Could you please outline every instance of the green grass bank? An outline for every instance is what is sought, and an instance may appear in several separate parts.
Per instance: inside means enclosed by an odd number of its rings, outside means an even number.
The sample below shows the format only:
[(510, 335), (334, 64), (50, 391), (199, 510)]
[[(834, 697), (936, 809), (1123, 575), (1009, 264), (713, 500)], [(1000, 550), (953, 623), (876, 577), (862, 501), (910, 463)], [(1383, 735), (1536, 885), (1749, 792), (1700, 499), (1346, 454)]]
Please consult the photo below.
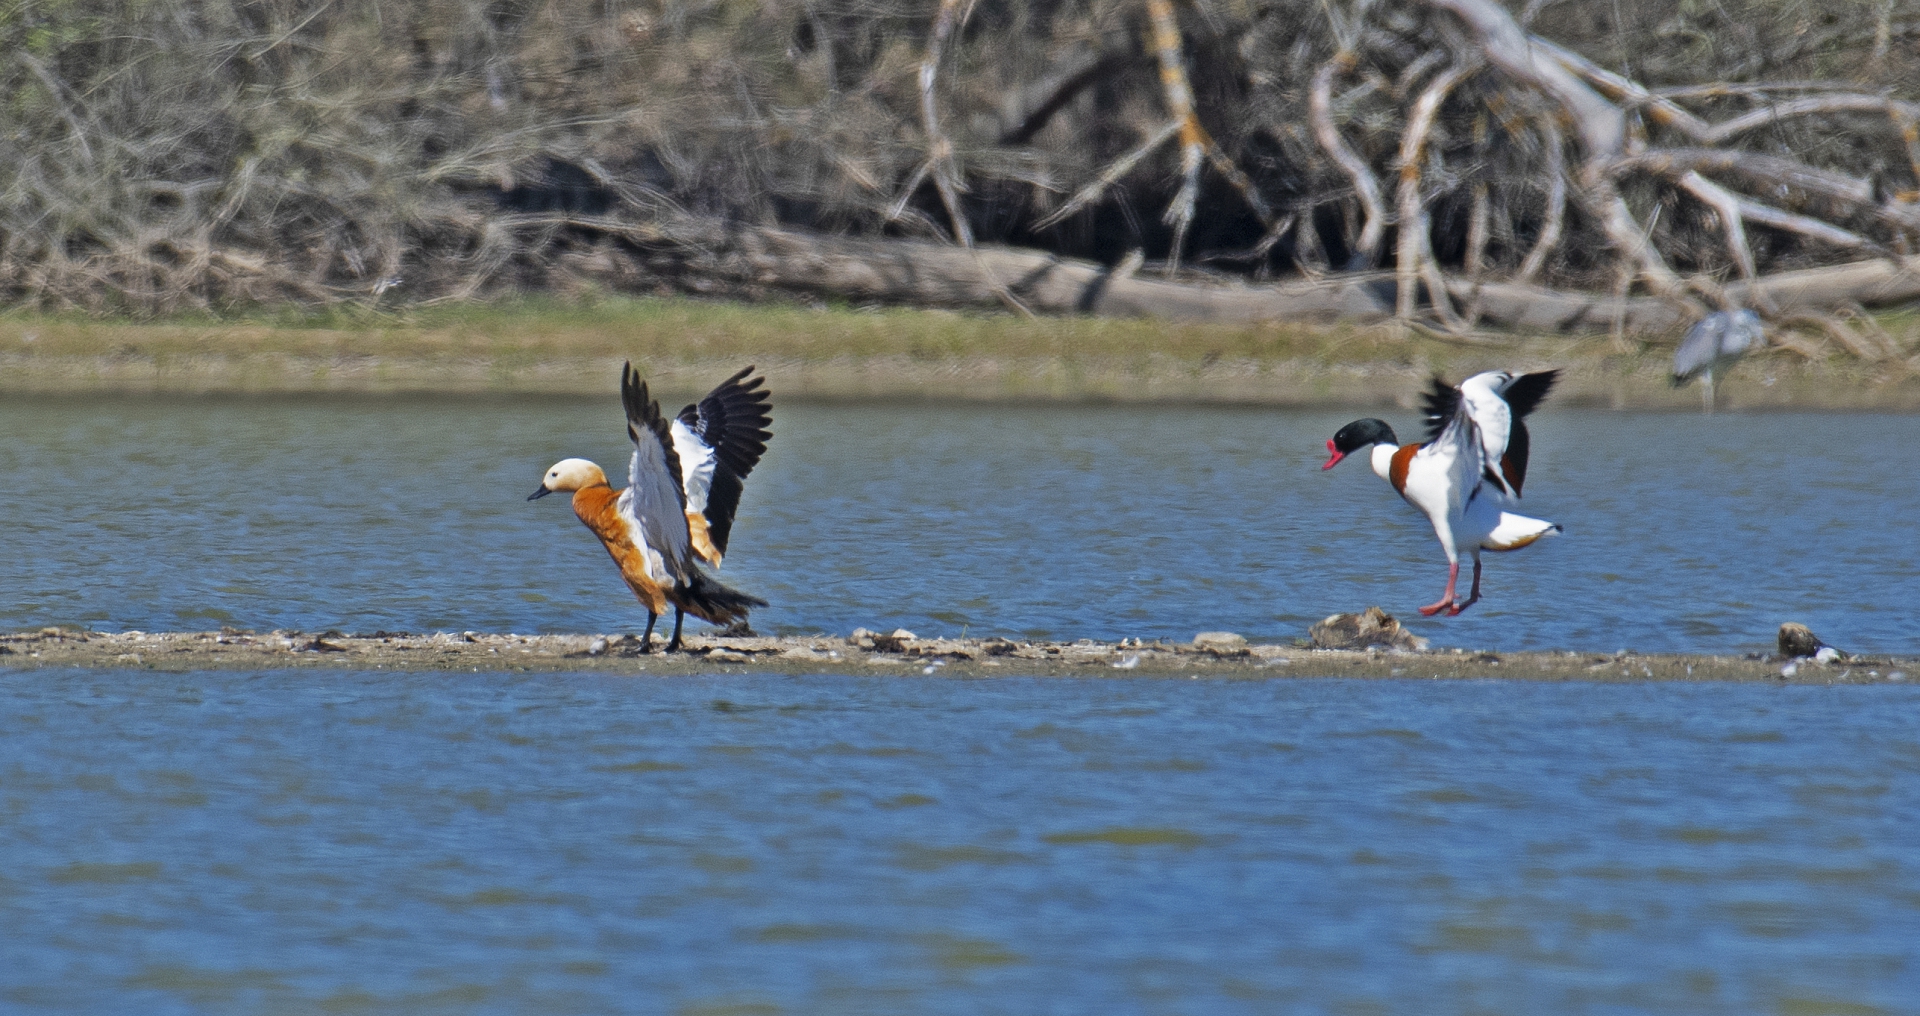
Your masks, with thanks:
[[(1565, 368), (1556, 404), (1633, 409), (1698, 410), (1699, 392), (1668, 385), (1671, 344), (1619, 343), (1607, 336), (1439, 338), (1386, 325), (1275, 323), (1225, 325), (1086, 318), (1021, 318), (1010, 314), (724, 302), (663, 297), (445, 305), (397, 312), (351, 309), (312, 315), (166, 318), (146, 321), (18, 313), (0, 315), (0, 395), (282, 393), (609, 394), (621, 360), (632, 359), (665, 393), (695, 393), (748, 361), (761, 367), (782, 399), (1225, 403), (1307, 407), (1411, 406), (1427, 375), (1455, 377), (1492, 367)], [(1721, 385), (1722, 409), (1920, 410), (1920, 358), (1867, 365), (1831, 349), (1823, 359), (1778, 349), (1743, 361)], [(1880, 324), (1909, 348), (1920, 335), (1920, 314), (1883, 317)]]

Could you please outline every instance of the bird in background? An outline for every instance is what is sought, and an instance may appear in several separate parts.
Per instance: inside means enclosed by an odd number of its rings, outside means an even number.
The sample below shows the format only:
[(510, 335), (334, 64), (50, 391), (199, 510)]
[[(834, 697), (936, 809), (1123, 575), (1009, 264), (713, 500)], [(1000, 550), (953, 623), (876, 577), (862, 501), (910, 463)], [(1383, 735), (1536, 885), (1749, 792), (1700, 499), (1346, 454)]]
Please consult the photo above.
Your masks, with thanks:
[(665, 650), (670, 652), (681, 647), (681, 621), (687, 612), (718, 626), (745, 620), (751, 607), (766, 605), (765, 601), (720, 584), (700, 569), (689, 522), (682, 468), (668, 421), (629, 362), (622, 369), (621, 397), (634, 449), (629, 468), (629, 485), (616, 493), (599, 465), (582, 458), (567, 458), (551, 466), (529, 501), (557, 492), (572, 492), (573, 512), (603, 543), (627, 584), (649, 613), (641, 652), (651, 652), (651, 633), (669, 603), (677, 608), (675, 628)]
[[(746, 480), (764, 453), (771, 436), (771, 399), (763, 377), (752, 377), (755, 368), (751, 364), (718, 385), (697, 403), (685, 406), (669, 424), (671, 439), (680, 464), (684, 509), (694, 552), (701, 560), (717, 569), (722, 563)], [(676, 606), (675, 628), (678, 632), (683, 612)]]
[(1723, 373), (1747, 353), (1764, 345), (1766, 340), (1764, 324), (1758, 314), (1750, 309), (1709, 313), (1689, 329), (1676, 351), (1673, 367), (1672, 383), (1677, 388), (1697, 376), (1702, 380), (1704, 412), (1710, 415), (1715, 409), (1714, 378), (1716, 373)]
[[(1330, 457), (1321, 469), (1330, 470), (1349, 455), (1366, 448), (1372, 468), (1404, 498), (1427, 515), (1450, 563), (1447, 585), (1439, 602), (1419, 608), (1421, 615), (1457, 615), (1481, 599), (1481, 551), (1515, 551), (1563, 528), (1556, 524), (1505, 510), (1519, 501), (1527, 470), (1531, 439), (1523, 420), (1539, 405), (1558, 377), (1558, 369), (1524, 374), (1499, 371), (1476, 374), (1454, 387), (1436, 376), (1425, 398), (1427, 441), (1401, 445), (1390, 425), (1376, 418), (1359, 419), (1341, 428), (1327, 443)], [(1469, 598), (1460, 602), (1456, 594), (1462, 552), (1474, 560)]]

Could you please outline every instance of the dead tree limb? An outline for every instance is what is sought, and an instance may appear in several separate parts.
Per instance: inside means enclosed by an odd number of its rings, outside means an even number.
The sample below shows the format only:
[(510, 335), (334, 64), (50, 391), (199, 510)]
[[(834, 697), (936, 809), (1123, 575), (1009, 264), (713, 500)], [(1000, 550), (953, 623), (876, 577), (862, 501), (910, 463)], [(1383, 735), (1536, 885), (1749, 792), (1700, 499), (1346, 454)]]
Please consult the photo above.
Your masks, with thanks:
[(1163, 95), (1169, 111), (1179, 123), (1181, 175), (1181, 186), (1162, 219), (1175, 230), (1164, 269), (1169, 278), (1176, 272), (1186, 234), (1192, 220), (1199, 189), (1199, 175), (1209, 140), (1194, 114), (1192, 89), (1187, 76), (1180, 33), (1170, 0), (1146, 0), (1159, 67)]
[(922, 120), (928, 144), (925, 172), (916, 172), (913, 185), (917, 188), (918, 180), (930, 174), (949, 216), (955, 242), (964, 247), (972, 247), (973, 241), (970, 226), (959, 201), (959, 192), (964, 187), (955, 171), (953, 146), (940, 127), (937, 109), (936, 83), (938, 67), (948, 39), (962, 17), (962, 0), (940, 0), (940, 4), (919, 69), (919, 95)]
[(1714, 125), (1700, 140), (1709, 144), (1721, 143), (1741, 134), (1797, 117), (1846, 112), (1895, 113), (1911, 119), (1920, 113), (1920, 106), (1877, 95), (1844, 94), (1815, 96), (1772, 103), (1748, 113)]
[(1750, 282), (1756, 275), (1753, 257), (1746, 235), (1740, 200), (1736, 196), (1694, 172), (1689, 171), (1681, 175), (1677, 182), (1680, 187), (1714, 209), (1720, 219), (1729, 252), (1739, 271), (1741, 278)]
[(1019, 146), (1029, 144), (1052, 118), (1088, 88), (1112, 78), (1135, 66), (1136, 60), (1131, 53), (1115, 53), (1099, 56), (1086, 66), (1063, 77), (1047, 91), (1046, 96), (1021, 116), (1020, 122), (1000, 135), (997, 142), (1003, 146)]
[(1889, 253), (1879, 244), (1857, 234), (1812, 217), (1785, 212), (1746, 198), (1739, 198), (1738, 203), (1739, 212), (1747, 219), (1778, 229), (1797, 233), (1842, 249), (1873, 253)]
[(1553, 100), (1571, 119), (1585, 157), (1580, 176), (1582, 196), (1615, 247), (1635, 263), (1656, 295), (1677, 291), (1680, 282), (1656, 250), (1603, 169), (1624, 152), (1627, 136), (1624, 112), (1594, 90), (1545, 46), (1537, 47), (1508, 11), (1491, 0), (1421, 0), (1425, 5), (1454, 15), (1473, 37), (1481, 56), (1514, 80)]
[(1344, 51), (1320, 67), (1313, 78), (1309, 96), (1309, 112), (1314, 137), (1319, 145), (1352, 182), (1356, 196), (1360, 203), (1363, 222), (1354, 248), (1369, 267), (1377, 262), (1378, 249), (1387, 224), (1387, 213), (1379, 184), (1368, 164), (1345, 143), (1334, 124), (1331, 107), (1332, 82), (1336, 74), (1351, 70), (1355, 59), (1352, 51)]
[[(1399, 229), (1396, 257), (1397, 298), (1396, 313), (1403, 321), (1412, 319), (1417, 297), (1416, 278), (1425, 274), (1425, 266), (1432, 262), (1429, 223), (1420, 193), (1420, 166), (1439, 107), (1455, 86), (1479, 69), (1478, 62), (1454, 65), (1436, 77), (1416, 100), (1403, 133), (1398, 158), (1399, 183), (1397, 196)], [(1457, 329), (1462, 325), (1443, 286), (1429, 285), (1430, 297), (1437, 314), (1452, 328)]]
[(1544, 115), (1539, 118), (1539, 126), (1547, 162), (1543, 172), (1548, 182), (1547, 208), (1540, 232), (1516, 274), (1515, 281), (1523, 284), (1528, 283), (1540, 272), (1548, 257), (1560, 242), (1566, 204), (1567, 186), (1564, 158), (1564, 140), (1554, 116)]
[(1109, 188), (1115, 185), (1131, 171), (1137, 163), (1181, 130), (1183, 122), (1176, 120), (1162, 125), (1141, 145), (1112, 163), (1091, 182), (1072, 195), (1067, 202), (1035, 223), (1035, 229), (1044, 229), (1066, 219), (1094, 202)]

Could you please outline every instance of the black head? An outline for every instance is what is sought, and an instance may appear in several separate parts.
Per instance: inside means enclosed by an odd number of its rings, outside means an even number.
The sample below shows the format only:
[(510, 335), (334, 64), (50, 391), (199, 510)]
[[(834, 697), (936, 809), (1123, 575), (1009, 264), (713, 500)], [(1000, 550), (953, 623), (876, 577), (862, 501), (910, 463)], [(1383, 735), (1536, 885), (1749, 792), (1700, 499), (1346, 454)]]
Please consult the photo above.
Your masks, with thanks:
[(1330, 469), (1350, 453), (1379, 444), (1398, 445), (1397, 437), (1391, 426), (1379, 419), (1366, 418), (1351, 422), (1340, 429), (1326, 444), (1331, 456), (1323, 466), (1323, 470)]

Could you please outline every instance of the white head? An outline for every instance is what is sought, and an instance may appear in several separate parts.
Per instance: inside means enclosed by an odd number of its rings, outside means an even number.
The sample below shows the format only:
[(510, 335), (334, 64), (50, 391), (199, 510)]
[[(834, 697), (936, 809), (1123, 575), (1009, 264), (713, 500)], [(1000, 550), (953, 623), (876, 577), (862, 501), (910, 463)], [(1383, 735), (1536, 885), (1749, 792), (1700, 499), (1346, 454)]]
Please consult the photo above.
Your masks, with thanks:
[(541, 485), (527, 500), (533, 500), (554, 492), (568, 492), (590, 487), (609, 485), (604, 472), (597, 464), (583, 458), (568, 458), (555, 463), (545, 474)]

